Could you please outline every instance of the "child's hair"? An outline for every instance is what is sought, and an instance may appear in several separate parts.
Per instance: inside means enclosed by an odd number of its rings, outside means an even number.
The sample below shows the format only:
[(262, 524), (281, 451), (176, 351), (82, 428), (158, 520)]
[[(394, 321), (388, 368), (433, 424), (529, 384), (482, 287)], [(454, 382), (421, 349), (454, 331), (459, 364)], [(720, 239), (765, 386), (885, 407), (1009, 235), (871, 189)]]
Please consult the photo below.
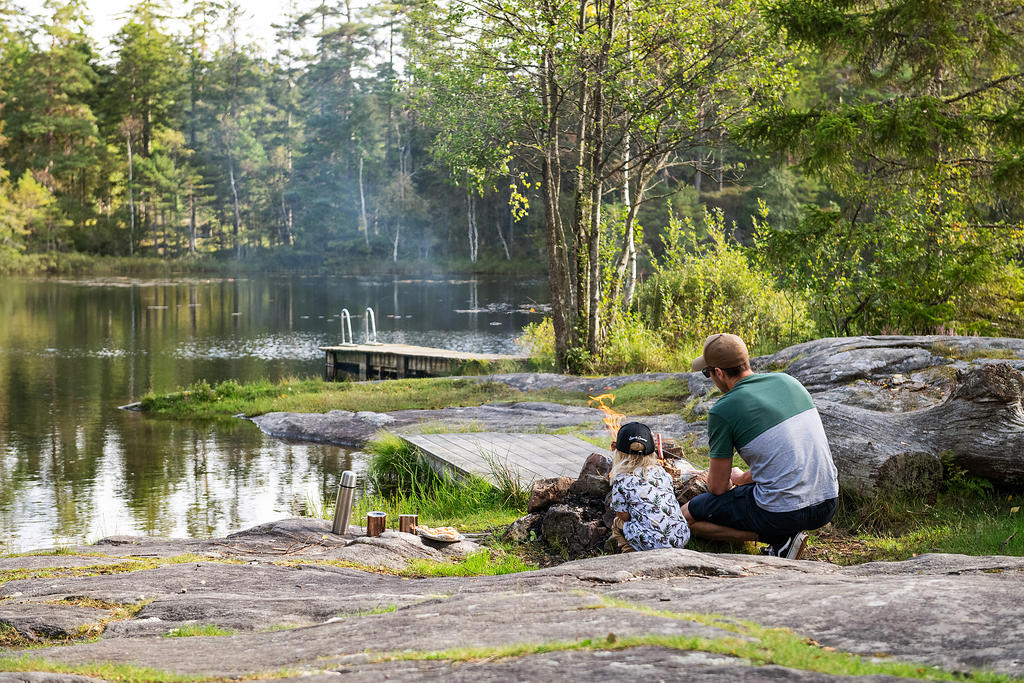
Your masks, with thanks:
[(645, 470), (658, 464), (658, 458), (656, 453), (646, 454), (641, 452), (625, 453), (616, 449), (612, 466), (609, 475), (609, 480), (613, 480), (621, 474), (635, 473), (640, 474)]
[(630, 422), (621, 426), (617, 432), (615, 444), (615, 455), (609, 477), (613, 481), (619, 474), (636, 472), (657, 465), (657, 455), (655, 451), (655, 441), (652, 433), (648, 426), (639, 422)]

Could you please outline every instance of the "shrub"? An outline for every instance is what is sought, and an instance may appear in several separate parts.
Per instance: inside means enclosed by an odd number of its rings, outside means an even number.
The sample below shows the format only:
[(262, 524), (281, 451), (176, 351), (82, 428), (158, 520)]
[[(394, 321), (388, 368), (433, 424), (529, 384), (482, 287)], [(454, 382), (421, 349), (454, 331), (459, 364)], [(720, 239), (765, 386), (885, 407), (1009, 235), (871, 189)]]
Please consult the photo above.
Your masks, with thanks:
[(991, 336), (1019, 337), (1024, 335), (1024, 269), (1013, 262), (994, 269), (986, 279), (962, 290), (953, 300), (954, 311), (947, 326), (962, 334), (977, 334)]
[(531, 363), (537, 371), (552, 371), (555, 367), (555, 343), (553, 321), (549, 318), (545, 318), (539, 322), (531, 323), (524, 327), (522, 334), (516, 341), (531, 358)]
[(704, 226), (708, 239), (704, 241), (697, 240), (697, 228), (692, 220), (672, 217), (663, 237), (665, 252), (662, 258), (654, 262), (655, 274), (638, 288), (637, 301), (641, 316), (675, 348), (686, 347), (699, 351), (706, 336), (717, 332), (728, 331), (743, 337), (752, 350), (772, 351), (809, 338), (814, 331), (804, 299), (797, 294), (780, 291), (770, 275), (752, 264), (744, 248), (728, 235), (722, 211), (705, 213)]
[(681, 367), (688, 367), (687, 358), (691, 350), (685, 345), (674, 345), (667, 340), (666, 336), (646, 325), (639, 314), (635, 312), (629, 312), (620, 316), (615, 326), (610, 330), (607, 341), (599, 359), (593, 363), (592, 371), (613, 374), (639, 373), (677, 370)]

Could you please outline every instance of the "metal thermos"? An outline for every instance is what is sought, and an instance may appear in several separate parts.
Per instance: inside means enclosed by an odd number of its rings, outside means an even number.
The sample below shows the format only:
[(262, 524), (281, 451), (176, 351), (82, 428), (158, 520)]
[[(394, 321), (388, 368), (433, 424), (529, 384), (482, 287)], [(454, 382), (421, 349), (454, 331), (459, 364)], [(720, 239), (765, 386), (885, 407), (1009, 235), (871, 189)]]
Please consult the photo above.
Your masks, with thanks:
[(347, 533), (351, 518), (355, 492), (356, 476), (354, 472), (349, 470), (342, 472), (341, 482), (338, 490), (332, 531), (334, 534), (341, 535)]

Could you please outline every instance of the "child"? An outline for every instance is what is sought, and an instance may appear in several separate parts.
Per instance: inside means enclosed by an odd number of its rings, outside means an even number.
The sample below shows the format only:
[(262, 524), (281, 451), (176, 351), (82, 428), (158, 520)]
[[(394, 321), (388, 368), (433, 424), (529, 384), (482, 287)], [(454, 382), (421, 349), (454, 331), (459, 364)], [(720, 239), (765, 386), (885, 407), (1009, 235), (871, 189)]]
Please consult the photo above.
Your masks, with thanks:
[(611, 505), (617, 516), (616, 528), (621, 523), (622, 533), (632, 550), (641, 550), (672, 547), (683, 548), (690, 538), (690, 531), (675, 497), (670, 477), (657, 462), (653, 437), (649, 428), (638, 421), (622, 425), (618, 432), (610, 477), (612, 494)]

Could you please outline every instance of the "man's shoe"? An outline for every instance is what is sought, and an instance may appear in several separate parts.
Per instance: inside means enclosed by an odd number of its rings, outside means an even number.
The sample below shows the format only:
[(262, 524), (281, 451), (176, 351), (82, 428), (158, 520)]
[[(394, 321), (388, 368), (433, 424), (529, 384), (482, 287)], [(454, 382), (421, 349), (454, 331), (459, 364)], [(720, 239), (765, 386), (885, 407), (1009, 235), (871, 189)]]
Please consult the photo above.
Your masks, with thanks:
[(783, 558), (796, 560), (800, 559), (805, 549), (808, 536), (805, 532), (801, 531), (794, 535), (778, 546), (773, 545), (769, 545), (766, 554)]

